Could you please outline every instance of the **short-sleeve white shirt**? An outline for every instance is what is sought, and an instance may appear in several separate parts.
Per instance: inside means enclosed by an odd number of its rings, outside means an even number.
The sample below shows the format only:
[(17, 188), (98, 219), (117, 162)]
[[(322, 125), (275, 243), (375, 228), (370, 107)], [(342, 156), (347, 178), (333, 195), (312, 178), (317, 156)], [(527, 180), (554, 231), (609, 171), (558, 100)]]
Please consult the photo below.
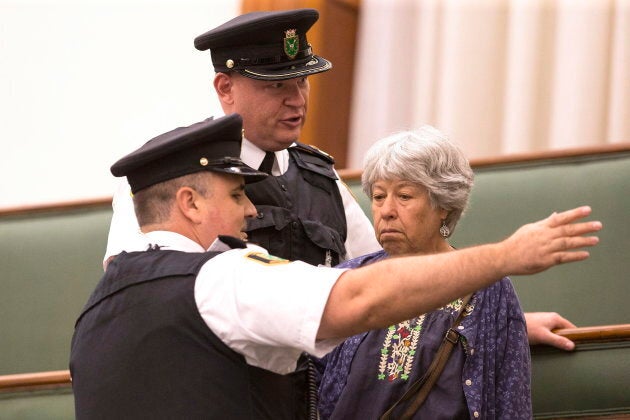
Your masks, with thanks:
[[(315, 267), (302, 262), (290, 262), (269, 257), (265, 249), (249, 243), (246, 249), (230, 249), (218, 239), (209, 249), (219, 251), (229, 249), (206, 262), (198, 273), (194, 291), (198, 310), (206, 325), (229, 347), (244, 356), (248, 364), (282, 374), (294, 371), (300, 354), (304, 351), (320, 357), (332, 350), (343, 339), (323, 340), (316, 339), (325, 306), (332, 288), (344, 270), (324, 267)], [(191, 252), (205, 252), (199, 244), (180, 234), (164, 231), (155, 231), (143, 235), (148, 243), (158, 245), (163, 249)]]

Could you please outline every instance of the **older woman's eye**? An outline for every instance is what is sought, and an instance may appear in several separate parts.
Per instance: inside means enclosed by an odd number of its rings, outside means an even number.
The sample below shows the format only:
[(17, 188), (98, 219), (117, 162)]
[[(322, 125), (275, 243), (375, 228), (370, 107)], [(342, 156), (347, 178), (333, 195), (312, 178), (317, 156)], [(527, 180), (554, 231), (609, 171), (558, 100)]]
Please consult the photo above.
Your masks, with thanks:
[(384, 195), (382, 194), (373, 194), (372, 196), (372, 200), (375, 201), (379, 201), (384, 199)]

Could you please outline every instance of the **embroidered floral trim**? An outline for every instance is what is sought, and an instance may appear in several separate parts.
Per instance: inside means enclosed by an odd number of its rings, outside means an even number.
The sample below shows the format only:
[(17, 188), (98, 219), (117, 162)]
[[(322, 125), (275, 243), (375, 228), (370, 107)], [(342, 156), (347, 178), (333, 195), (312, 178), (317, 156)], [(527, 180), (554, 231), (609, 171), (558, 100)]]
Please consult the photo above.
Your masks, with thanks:
[(382, 381), (386, 379), (391, 382), (397, 379), (408, 380), (411, 372), (422, 327), (425, 315), (420, 316), (389, 327), (381, 351), (381, 357), (379, 365), (378, 379)]
[[(398, 379), (407, 381), (412, 370), (425, 316), (421, 316), (390, 326), (385, 337), (381, 353), (380, 361), (378, 367), (378, 380), (386, 380), (392, 382)], [(463, 303), (462, 299), (458, 299), (437, 310), (452, 312), (450, 313), (455, 315), (459, 312)], [(470, 314), (475, 307), (469, 303), (466, 308), (466, 317)]]

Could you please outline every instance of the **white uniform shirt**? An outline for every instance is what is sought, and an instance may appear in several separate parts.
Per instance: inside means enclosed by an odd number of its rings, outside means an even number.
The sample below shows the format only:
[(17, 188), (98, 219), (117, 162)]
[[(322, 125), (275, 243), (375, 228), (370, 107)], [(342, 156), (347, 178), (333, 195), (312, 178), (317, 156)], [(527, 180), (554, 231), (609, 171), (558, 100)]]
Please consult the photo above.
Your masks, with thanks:
[[(229, 347), (244, 356), (248, 364), (282, 374), (292, 373), (303, 350), (320, 358), (344, 340), (316, 340), (316, 336), (330, 291), (338, 278), (346, 270), (314, 266), (301, 262), (289, 262), (285, 260), (272, 260), (268, 262), (266, 249), (250, 244), (244, 249), (231, 249), (218, 240), (208, 250), (213, 251), (226, 251), (206, 262), (198, 273), (194, 291), (198, 310), (208, 327)], [(159, 245), (160, 249), (190, 252), (205, 252), (199, 244), (180, 234), (166, 231), (154, 231), (144, 235), (147, 243)]]
[[(108, 239), (104, 262), (111, 256), (116, 255), (123, 251), (133, 251), (146, 250), (148, 245), (145, 237), (141, 234), (135, 214), (131, 197), (130, 187), (124, 177), (113, 197), (113, 214)], [(342, 198), (347, 224), (347, 237), (345, 244), (347, 253), (343, 259), (350, 259), (382, 249), (376, 240), (371, 223), (344, 183), (338, 180), (337, 184)], [(243, 138), (241, 153), (241, 158), (249, 167), (258, 168), (262, 162), (265, 152), (247, 140)], [(286, 172), (289, 164), (289, 154), (286, 149), (275, 153), (276, 159), (271, 173), (277, 176)]]

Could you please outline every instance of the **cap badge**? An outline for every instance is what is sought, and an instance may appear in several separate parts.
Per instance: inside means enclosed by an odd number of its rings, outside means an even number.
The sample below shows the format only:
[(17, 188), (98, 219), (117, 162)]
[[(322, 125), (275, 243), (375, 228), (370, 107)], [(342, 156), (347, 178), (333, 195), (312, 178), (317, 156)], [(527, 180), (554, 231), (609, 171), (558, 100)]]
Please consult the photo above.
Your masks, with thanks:
[(204, 157), (200, 158), (199, 162), (201, 166), (207, 166), (209, 163), (208, 159)]
[(285, 31), (284, 46), (284, 50), (285, 54), (290, 58), (288, 59), (294, 59), (299, 51), (299, 39), (296, 33), (296, 29), (289, 29)]

